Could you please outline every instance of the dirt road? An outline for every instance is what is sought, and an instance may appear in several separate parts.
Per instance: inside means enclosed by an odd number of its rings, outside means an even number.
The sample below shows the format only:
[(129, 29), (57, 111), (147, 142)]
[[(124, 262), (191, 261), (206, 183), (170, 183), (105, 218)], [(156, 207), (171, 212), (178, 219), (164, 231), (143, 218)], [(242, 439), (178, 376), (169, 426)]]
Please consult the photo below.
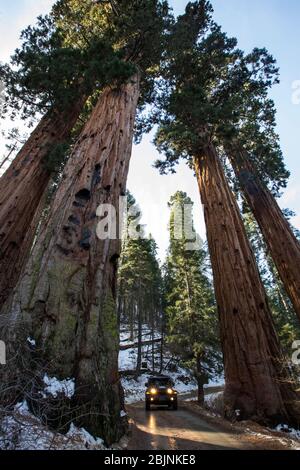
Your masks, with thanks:
[(128, 450), (203, 450), (250, 449), (253, 447), (246, 444), (237, 438), (237, 436), (221, 429), (216, 425), (204, 421), (200, 416), (181, 406), (177, 411), (172, 411), (162, 408), (153, 408), (150, 412), (146, 412), (143, 403), (127, 406), (129, 414), (133, 420), (132, 431), (132, 435), (129, 444)]

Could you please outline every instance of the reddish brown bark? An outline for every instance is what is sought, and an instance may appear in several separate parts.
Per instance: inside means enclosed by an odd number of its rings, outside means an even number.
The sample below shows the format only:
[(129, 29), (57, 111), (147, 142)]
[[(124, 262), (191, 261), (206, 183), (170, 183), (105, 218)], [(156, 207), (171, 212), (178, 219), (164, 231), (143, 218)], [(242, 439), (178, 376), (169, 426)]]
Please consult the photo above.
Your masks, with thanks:
[(297, 423), (298, 417), (295, 402), (296, 397), (284, 364), (265, 293), (251, 248), (248, 241), (237, 203), (227, 183), (223, 169), (213, 146), (209, 144), (195, 160), (195, 166), (206, 222), (208, 241), (214, 278), (215, 290), (220, 319), (221, 339), (224, 357), (226, 386), (225, 391), (225, 412), (228, 417), (234, 417), (235, 410), (239, 410), (240, 418), (274, 422), (284, 421)]
[(41, 200), (49, 183), (51, 175), (42, 162), (53, 145), (63, 142), (67, 139), (79, 116), (85, 100), (82, 98), (63, 113), (49, 112), (40, 122), (11, 165), (0, 179), (0, 310), (15, 285), (27, 258), (33, 242), (39, 217), (38, 216)]
[(254, 169), (252, 164), (249, 159), (246, 151), (237, 148), (233, 148), (227, 151), (234, 169), (239, 180), (249, 206), (253, 213), (261, 230), (270, 253), (288, 295), (300, 320), (300, 244), (293, 232), (289, 223), (284, 216), (276, 200), (266, 186), (261, 182)]
[(128, 170), (132, 147), (133, 131), (139, 92), (139, 78), (135, 77), (127, 84), (117, 89), (107, 88), (102, 94), (89, 121), (82, 132), (66, 165), (63, 178), (52, 205), (48, 221), (41, 233), (17, 288), (10, 311), (12, 317), (30, 321), (31, 327), (29, 332), (37, 342), (37, 348), (44, 352), (42, 358), (49, 374), (60, 378), (75, 377), (76, 387), (74, 405), (81, 416), (79, 422), (93, 434), (103, 437), (109, 443), (115, 441), (122, 433), (120, 384), (118, 372), (118, 351), (119, 345), (118, 318), (115, 300), (117, 262), (121, 248), (119, 239), (100, 240), (95, 233), (99, 219), (96, 215), (99, 204), (110, 204), (118, 210), (119, 196), (125, 195)]

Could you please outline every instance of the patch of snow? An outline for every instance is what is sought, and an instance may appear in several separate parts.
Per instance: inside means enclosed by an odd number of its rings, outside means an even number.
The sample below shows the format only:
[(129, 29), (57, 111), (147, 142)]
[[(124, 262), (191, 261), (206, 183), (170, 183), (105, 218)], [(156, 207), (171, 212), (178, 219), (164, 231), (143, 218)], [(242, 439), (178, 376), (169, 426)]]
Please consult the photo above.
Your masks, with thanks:
[(279, 424), (275, 429), (276, 431), (288, 433), (286, 434), (288, 435), (295, 438), (300, 440), (300, 430), (297, 430), (293, 428), (291, 428), (287, 425), (285, 424)]
[(71, 424), (68, 434), (62, 434), (58, 432), (54, 432), (42, 424), (38, 418), (30, 414), (27, 402), (17, 404), (13, 413), (4, 416), (0, 423), (0, 450), (106, 450), (102, 439), (95, 438), (84, 429), (76, 428), (74, 424)]
[(145, 376), (147, 375), (139, 377), (136, 381), (133, 377), (123, 377), (121, 381), (122, 381), (122, 385), (124, 390), (125, 398), (125, 404), (129, 404), (141, 401), (144, 399), (145, 391), (145, 382), (147, 382), (147, 377)]
[(71, 399), (74, 395), (75, 391), (75, 383), (74, 379), (68, 379), (61, 381), (54, 377), (50, 378), (46, 373), (43, 379), (43, 380), (46, 386), (44, 391), (55, 398), (60, 394), (64, 394), (66, 397)]
[(132, 349), (128, 349), (126, 350), (121, 350), (119, 353), (119, 370), (121, 371), (132, 370), (134, 369), (136, 364), (137, 356), (136, 350)]
[(213, 393), (206, 395), (204, 401), (205, 399), (205, 404), (209, 406), (213, 404), (214, 401), (223, 395), (223, 392), (221, 391), (219, 392)]
[[(133, 370), (135, 369), (137, 360), (137, 348), (130, 348), (125, 350), (121, 350), (119, 353), (119, 371)], [(130, 339), (130, 335), (129, 328), (125, 330), (121, 330), (120, 335), (120, 342), (124, 347), (125, 345), (129, 346), (137, 341), (136, 331), (133, 340)], [(147, 325), (142, 325), (143, 337), (143, 341), (151, 340), (152, 336), (152, 332)], [(153, 335), (154, 339), (158, 339), (161, 338), (161, 333), (156, 331), (155, 331)], [(143, 345), (142, 350), (142, 355), (146, 355), (145, 354), (150, 345)]]
[[(129, 325), (123, 325), (123, 326), (120, 332), (120, 342), (123, 343), (127, 343), (129, 344), (133, 342), (130, 338), (131, 334), (130, 333), (130, 329)], [(152, 337), (152, 331), (147, 324), (143, 324), (142, 327), (142, 336), (143, 340), (150, 340)], [(157, 339), (161, 338), (161, 332), (157, 331), (154, 331), (153, 334), (154, 338)], [(138, 325), (137, 323), (134, 327), (134, 342), (137, 338), (137, 335)]]
[(30, 416), (31, 414), (29, 410), (29, 408), (26, 400), (22, 402), (21, 402), (16, 405), (15, 404), (14, 410), (15, 412), (23, 415), (24, 416)]
[(35, 347), (36, 345), (36, 341), (33, 339), (29, 337), (28, 336), (27, 341), (31, 346)]
[(123, 409), (120, 413), (120, 417), (122, 418), (127, 416), (127, 414)]
[[(286, 438), (288, 439), (280, 438), (278, 437), (253, 431), (248, 428), (247, 427), (246, 431), (257, 438), (262, 439), (276, 441), (283, 445), (283, 446), (288, 447), (292, 446), (292, 448), (296, 450), (300, 450), (300, 447), (296, 441), (292, 440), (292, 438)], [(280, 431), (280, 429), (277, 429), (278, 427), (275, 430)], [(274, 431), (274, 429), (270, 429), (268, 430)]]
[(91, 449), (92, 449), (100, 448), (105, 449), (104, 442), (101, 438), (95, 438), (83, 428), (77, 428), (72, 422), (69, 432), (67, 433), (67, 437), (74, 438), (81, 440), (84, 444), (86, 448)]

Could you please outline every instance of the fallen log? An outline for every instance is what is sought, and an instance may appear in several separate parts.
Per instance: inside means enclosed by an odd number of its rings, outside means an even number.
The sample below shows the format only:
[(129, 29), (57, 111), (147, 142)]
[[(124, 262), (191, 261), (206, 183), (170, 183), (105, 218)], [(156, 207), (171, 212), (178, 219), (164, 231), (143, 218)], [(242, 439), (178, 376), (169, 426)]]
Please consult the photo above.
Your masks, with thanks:
[[(121, 351), (123, 350), (134, 349), (138, 348), (139, 344), (137, 341), (136, 343), (132, 343), (125, 345), (120, 345), (120, 349)], [(152, 345), (150, 344), (158, 343), (162, 341), (162, 338), (158, 338), (158, 339), (143, 341), (141, 344), (141, 346)]]

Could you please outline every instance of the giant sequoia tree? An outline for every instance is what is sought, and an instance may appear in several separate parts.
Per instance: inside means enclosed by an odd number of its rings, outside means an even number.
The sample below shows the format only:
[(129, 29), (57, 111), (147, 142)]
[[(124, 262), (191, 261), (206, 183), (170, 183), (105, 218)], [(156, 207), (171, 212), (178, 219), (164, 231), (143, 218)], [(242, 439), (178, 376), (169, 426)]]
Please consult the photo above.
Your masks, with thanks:
[[(241, 94), (241, 103), (245, 102), (244, 112), (241, 119), (229, 133), (222, 136), (223, 145), (232, 165), (248, 204), (254, 215), (262, 232), (270, 253), (286, 291), (292, 301), (295, 311), (300, 319), (300, 275), (299, 271), (300, 259), (300, 244), (295, 235), (289, 222), (278, 205), (275, 197), (280, 187), (285, 186), (287, 174), (282, 161), (282, 154), (278, 143), (279, 139), (275, 131), (275, 110), (272, 101), (263, 97), (260, 99), (255, 87), (252, 93), (248, 90)], [(263, 86), (261, 79), (260, 84), (265, 94), (269, 81), (264, 81)]]
[[(142, 94), (141, 105), (149, 96), (154, 78), (153, 72), (159, 64), (164, 32), (169, 16), (167, 3), (154, 0), (104, 2), (116, 43), (124, 52), (126, 61), (135, 68), (135, 74), (124, 84), (113, 83), (102, 92), (90, 118), (81, 133), (66, 164), (61, 183), (51, 206), (49, 218), (36, 243), (27, 266), (22, 275), (12, 302), (7, 305), (6, 310), (13, 324), (10, 329), (11, 337), (15, 335), (17, 325), (36, 339), (38, 348), (42, 350), (40, 357), (49, 373), (61, 378), (71, 376), (75, 378), (76, 389), (73, 403), (76, 408), (79, 422), (94, 434), (103, 436), (107, 442), (112, 442), (122, 434), (120, 388), (118, 373), (118, 323), (115, 303), (117, 262), (120, 254), (120, 239), (113, 237), (98, 238), (96, 234), (97, 225), (100, 220), (97, 216), (99, 206), (109, 204), (118, 211), (119, 196), (125, 195), (137, 105)], [(84, 39), (91, 43), (97, 33), (97, 23), (92, 23), (96, 28), (82, 28), (90, 10), (86, 11), (83, 19), (78, 23), (77, 16), (67, 15), (81, 9), (82, 3), (71, 0), (58, 4), (57, 15), (66, 14), (65, 28), (73, 42)], [(22, 347), (18, 341), (9, 341), (10, 349), (17, 350), (11, 359), (16, 362), (16, 371)], [(94, 9), (95, 2), (83, 2)]]
[[(290, 355), (291, 347), (294, 341), (296, 341), (300, 333), (300, 326), (291, 302), (286, 292), (271, 256), (258, 225), (249, 209), (245, 207), (243, 217), (248, 237), (253, 247), (261, 276), (268, 296), (269, 302), (273, 315), (281, 344), (286, 355)], [(288, 217), (288, 213), (284, 214)]]
[[(280, 188), (285, 187), (288, 175), (284, 165), (279, 144), (279, 139), (275, 131), (276, 122), (274, 105), (267, 96), (268, 90), (274, 83), (278, 83), (278, 70), (272, 56), (264, 49), (255, 49), (245, 57), (239, 50), (232, 50), (232, 56), (227, 67), (223, 67), (223, 75), (220, 82), (215, 81), (212, 68), (207, 67), (207, 63), (203, 60), (202, 65), (206, 70), (205, 76), (210, 82), (210, 96), (206, 103), (201, 99), (198, 108), (198, 113), (202, 112), (210, 126), (209, 131), (214, 137), (216, 144), (223, 149), (230, 160), (240, 184), (242, 190), (263, 234), (281, 279), (299, 317), (300, 301), (300, 275), (298, 267), (300, 262), (300, 245), (275, 198)], [(208, 53), (212, 53), (219, 47), (217, 36), (211, 36), (215, 42), (205, 46)], [(186, 49), (180, 63), (184, 67), (184, 61), (190, 56)], [(210, 76), (206, 73), (210, 68)]]
[[(164, 171), (169, 167), (174, 172), (174, 163), (183, 155), (195, 170), (204, 211), (220, 321), (222, 346), (224, 355), (226, 384), (225, 393), (225, 411), (227, 416), (232, 417), (236, 409), (240, 410), (241, 417), (262, 420), (297, 422), (298, 416), (295, 405), (295, 396), (288, 371), (284, 364), (266, 296), (235, 198), (228, 184), (217, 150), (219, 130), (230, 120), (237, 119), (236, 113), (240, 112), (240, 89), (249, 86), (249, 70), (255, 73), (259, 63), (264, 73), (268, 74), (269, 62), (266, 51), (255, 51), (246, 57), (236, 47), (236, 40), (227, 38), (213, 22), (206, 22), (207, 34), (190, 44), (189, 48), (184, 47), (174, 55), (170, 49), (170, 59), (166, 61), (164, 75), (167, 85), (158, 100), (160, 110), (164, 113), (156, 139), (157, 146), (167, 156), (166, 160), (157, 165)], [(186, 18), (191, 18), (190, 9), (199, 6), (197, 1), (179, 21), (186, 26)]]
[(1, 243), (0, 254), (0, 308), (14, 287), (30, 251), (44, 202), (44, 197), (53, 173), (61, 170), (61, 164), (65, 155), (65, 149), (70, 140), (72, 130), (77, 121), (86, 100), (92, 94), (95, 87), (101, 88), (115, 78), (126, 79), (129, 74), (129, 67), (121, 61), (121, 54), (113, 50), (112, 38), (108, 34), (105, 23), (98, 28), (98, 35), (92, 43), (78, 46), (66, 42), (66, 35), (62, 29), (58, 27), (56, 19), (52, 12), (51, 16), (39, 18), (36, 26), (27, 28), (22, 34), (23, 43), (22, 48), (17, 50), (12, 58), (11, 66), (6, 65), (1, 67), (1, 77), (6, 87), (5, 115), (9, 113), (14, 117), (21, 116), (28, 119), (32, 118), (38, 113), (44, 113), (43, 117), (8, 169), (0, 179), (0, 239)]

